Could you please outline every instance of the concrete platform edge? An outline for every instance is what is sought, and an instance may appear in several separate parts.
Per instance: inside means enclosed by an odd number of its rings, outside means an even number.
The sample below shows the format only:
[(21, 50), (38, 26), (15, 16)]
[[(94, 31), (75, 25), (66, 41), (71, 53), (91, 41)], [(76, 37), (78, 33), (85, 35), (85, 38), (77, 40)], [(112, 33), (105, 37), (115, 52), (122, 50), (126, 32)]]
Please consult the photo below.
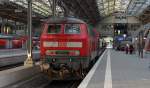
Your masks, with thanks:
[(93, 76), (93, 75), (95, 72), (97, 68), (103, 57), (107, 51), (107, 48), (99, 58), (98, 60), (95, 64), (91, 69), (84, 79), (82, 81), (78, 87), (79, 88), (85, 88), (89, 85), (88, 84)]

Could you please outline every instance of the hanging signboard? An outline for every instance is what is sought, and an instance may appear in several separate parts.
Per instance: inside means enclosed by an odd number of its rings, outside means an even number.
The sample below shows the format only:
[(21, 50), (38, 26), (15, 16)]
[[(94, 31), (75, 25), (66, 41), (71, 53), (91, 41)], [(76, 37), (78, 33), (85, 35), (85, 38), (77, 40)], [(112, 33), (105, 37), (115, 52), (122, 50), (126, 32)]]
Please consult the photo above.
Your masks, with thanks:
[(115, 12), (114, 15), (115, 19), (115, 23), (127, 23), (127, 18), (125, 12), (121, 11), (117, 11), (119, 12)]

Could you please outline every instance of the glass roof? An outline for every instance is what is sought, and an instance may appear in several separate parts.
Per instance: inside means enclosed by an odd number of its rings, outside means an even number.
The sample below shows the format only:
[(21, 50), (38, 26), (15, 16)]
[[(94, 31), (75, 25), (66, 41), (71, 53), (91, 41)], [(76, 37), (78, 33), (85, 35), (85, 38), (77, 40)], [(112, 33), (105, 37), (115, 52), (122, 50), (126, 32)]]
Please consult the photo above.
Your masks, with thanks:
[[(40, 14), (44, 16), (47, 16), (52, 15), (52, 0), (32, 0), (32, 7), (33, 11)], [(8, 0), (10, 1), (20, 5), (26, 8), (27, 8), (27, 0)], [(63, 10), (63, 9), (57, 5), (56, 8), (56, 14), (64, 11)]]
[[(111, 15), (115, 12), (121, 11), (119, 12), (124, 12), (128, 15), (132, 16), (136, 16), (140, 14), (141, 12), (142, 14), (142, 11), (150, 5), (150, 0), (96, 0), (97, 2), (98, 8), (100, 13), (100, 17), (101, 16), (103, 17)], [(44, 16), (47, 16), (52, 15), (52, 1), (54, 0), (32, 0), (33, 11), (40, 14)], [(20, 5), (26, 8), (27, 8), (27, 0), (8, 0), (10, 1)], [(57, 5), (56, 8), (56, 14), (59, 14), (61, 12), (63, 13), (64, 12), (62, 8), (63, 7), (61, 7)], [(60, 0), (56, 0), (58, 1)]]
[(97, 0), (98, 10), (99, 8), (100, 15), (104, 17), (110, 15), (115, 12), (122, 11), (120, 12), (125, 12), (126, 14), (132, 16), (136, 16), (140, 14), (145, 8), (150, 5), (150, 0)]

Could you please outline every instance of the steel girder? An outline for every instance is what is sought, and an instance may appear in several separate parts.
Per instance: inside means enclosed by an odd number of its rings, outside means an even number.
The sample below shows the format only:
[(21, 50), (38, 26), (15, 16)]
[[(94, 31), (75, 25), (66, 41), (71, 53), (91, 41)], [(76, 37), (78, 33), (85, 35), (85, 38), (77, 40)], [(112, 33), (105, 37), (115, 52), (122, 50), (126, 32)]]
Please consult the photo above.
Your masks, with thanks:
[(93, 23), (97, 23), (100, 19), (98, 8), (95, 0), (61, 0), (66, 6), (66, 7), (76, 15), (81, 18), (88, 20), (88, 21)]
[(150, 22), (150, 18), (149, 20), (150, 14), (150, 6), (148, 6), (147, 9), (145, 9), (139, 17), (139, 19), (143, 22), (141, 23), (146, 24)]
[[(10, 3), (6, 2), (8, 3), (3, 2), (5, 3), (1, 4), (0, 5), (0, 15), (1, 17), (16, 21), (24, 23), (27, 23), (27, 12), (26, 8), (25, 8), (14, 3), (8, 2)], [(35, 17), (33, 17), (33, 22), (37, 23), (40, 22), (40, 18), (42, 18), (44, 17), (39, 14), (33, 13), (37, 16)], [(14, 11), (18, 9), (18, 8), (22, 11), (20, 12), (16, 12)]]

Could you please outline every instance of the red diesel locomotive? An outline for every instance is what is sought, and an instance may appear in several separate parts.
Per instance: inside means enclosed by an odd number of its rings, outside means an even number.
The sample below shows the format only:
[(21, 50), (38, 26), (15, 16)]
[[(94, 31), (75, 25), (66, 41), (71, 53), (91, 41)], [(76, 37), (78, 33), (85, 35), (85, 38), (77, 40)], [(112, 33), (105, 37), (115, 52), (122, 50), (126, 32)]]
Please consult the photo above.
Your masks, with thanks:
[(41, 35), (40, 40), (40, 52), (42, 59), (41, 59), (43, 64), (41, 66), (42, 69), (50, 74), (52, 78), (55, 77), (51, 74), (56, 73), (58, 73), (60, 78), (64, 78), (64, 74), (70, 73), (75, 74), (77, 75), (75, 76), (83, 76), (86, 72), (90, 65), (90, 63), (97, 55), (98, 42), (98, 38), (96, 30), (94, 31), (88, 28), (87, 24), (83, 21), (78, 19), (72, 18), (50, 18), (49, 20), (44, 23), (43, 32)]

